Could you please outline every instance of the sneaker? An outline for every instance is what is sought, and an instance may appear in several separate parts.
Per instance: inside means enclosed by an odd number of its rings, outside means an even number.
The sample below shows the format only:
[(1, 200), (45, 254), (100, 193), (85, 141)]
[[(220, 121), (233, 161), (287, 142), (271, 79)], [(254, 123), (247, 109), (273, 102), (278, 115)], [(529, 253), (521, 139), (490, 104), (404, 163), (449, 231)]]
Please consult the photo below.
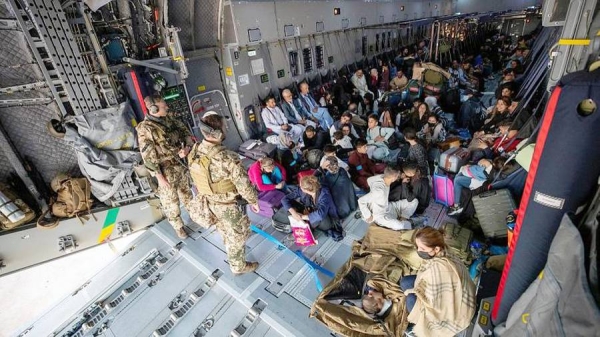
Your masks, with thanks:
[(240, 271), (236, 272), (237, 271), (233, 271), (231, 272), (235, 275), (239, 275), (252, 272), (256, 270), (259, 264), (258, 262), (246, 262), (246, 264), (244, 268)]
[(178, 237), (183, 240), (184, 239), (188, 238), (188, 234), (187, 233), (183, 227), (176, 229), (175, 231)]
[(454, 206), (450, 207), (448, 214), (449, 216), (456, 215), (460, 214), (463, 210), (463, 208), (459, 206)]

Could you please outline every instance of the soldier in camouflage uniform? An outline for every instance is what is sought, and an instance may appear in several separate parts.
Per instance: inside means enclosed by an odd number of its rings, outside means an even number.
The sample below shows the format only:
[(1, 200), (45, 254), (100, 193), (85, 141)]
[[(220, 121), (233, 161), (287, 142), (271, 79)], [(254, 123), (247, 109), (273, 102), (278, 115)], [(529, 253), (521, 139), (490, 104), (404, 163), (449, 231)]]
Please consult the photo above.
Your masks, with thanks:
[(184, 204), (189, 212), (189, 205), (193, 197), (191, 193), (187, 172), (187, 168), (182, 160), (187, 156), (193, 144), (192, 136), (190, 132), (182, 122), (168, 115), (168, 106), (162, 97), (155, 95), (144, 98), (148, 113), (145, 118), (136, 128), (140, 151), (146, 167), (152, 175), (156, 177), (159, 185), (157, 193), (162, 205), (162, 209), (168, 220), (175, 230), (179, 238), (184, 239), (188, 236), (183, 227), (184, 225), (180, 215), (180, 201)]
[(228, 150), (221, 144), (225, 137), (225, 127), (223, 118), (211, 110), (203, 116), (200, 126), (204, 139), (201, 143), (197, 143), (188, 155), (190, 173), (198, 193), (194, 201), (194, 206), (205, 211), (204, 221), (214, 225), (222, 237), (225, 245), (231, 270), (235, 275), (254, 271), (258, 267), (258, 262), (246, 262), (245, 251), (245, 243), (249, 236), (250, 221), (237, 202), (243, 197), (251, 206), (254, 212), (258, 212), (258, 199), (257, 192), (251, 183), (238, 155), (234, 152)]

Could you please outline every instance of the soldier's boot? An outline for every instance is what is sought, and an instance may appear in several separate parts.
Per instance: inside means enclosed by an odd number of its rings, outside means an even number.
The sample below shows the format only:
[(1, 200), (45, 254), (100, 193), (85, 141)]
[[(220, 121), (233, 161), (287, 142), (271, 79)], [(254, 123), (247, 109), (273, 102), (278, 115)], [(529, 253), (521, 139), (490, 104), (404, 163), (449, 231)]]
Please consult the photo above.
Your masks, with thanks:
[(258, 262), (246, 262), (246, 264), (244, 268), (240, 271), (236, 272), (233, 272), (234, 275), (239, 275), (255, 271), (257, 268), (259, 264)]
[(177, 229), (175, 229), (175, 231), (177, 235), (180, 239), (184, 239), (188, 238), (188, 235), (184, 228), (185, 227), (181, 227)]

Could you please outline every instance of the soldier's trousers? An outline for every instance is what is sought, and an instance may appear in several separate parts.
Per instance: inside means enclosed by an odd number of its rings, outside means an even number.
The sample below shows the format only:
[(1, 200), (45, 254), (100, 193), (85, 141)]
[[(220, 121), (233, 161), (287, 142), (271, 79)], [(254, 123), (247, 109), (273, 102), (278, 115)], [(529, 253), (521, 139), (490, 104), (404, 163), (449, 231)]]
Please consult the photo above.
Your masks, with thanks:
[(190, 208), (190, 203), (193, 198), (189, 184), (189, 180), (187, 176), (187, 172), (184, 167), (176, 166), (175, 166), (162, 169), (170, 185), (169, 187), (158, 187), (157, 194), (161, 202), (163, 212), (174, 229), (178, 229), (184, 226), (180, 211), (180, 202), (184, 205), (189, 212)]
[(215, 216), (217, 220), (215, 226), (222, 238), (226, 249), (230, 267), (233, 272), (240, 272), (244, 268), (246, 263), (245, 250), (245, 245), (250, 233), (250, 222), (247, 216), (238, 209), (236, 204), (222, 205), (224, 204), (209, 203), (209, 207), (211, 211)]

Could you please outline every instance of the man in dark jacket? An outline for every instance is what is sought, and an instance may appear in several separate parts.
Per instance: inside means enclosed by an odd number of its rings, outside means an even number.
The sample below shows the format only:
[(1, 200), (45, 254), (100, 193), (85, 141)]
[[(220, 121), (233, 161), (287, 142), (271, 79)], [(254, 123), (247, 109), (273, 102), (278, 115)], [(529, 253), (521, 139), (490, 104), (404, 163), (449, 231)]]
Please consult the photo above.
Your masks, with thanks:
[(390, 187), (390, 192), (388, 201), (393, 202), (401, 200), (406, 200), (410, 203), (417, 198), (418, 204), (415, 214), (420, 214), (424, 212), (429, 205), (431, 191), (430, 190), (428, 177), (423, 177), (415, 162), (405, 162), (402, 167), (402, 172), (399, 180), (393, 183)]
[(318, 126), (318, 121), (308, 113), (305, 108), (295, 102), (294, 102), (292, 93), (289, 89), (285, 89), (282, 93), (283, 100), (281, 101), (281, 105), (284, 115), (290, 123), (295, 124), (299, 124), (305, 126)]
[(324, 146), (331, 143), (329, 137), (325, 131), (315, 129), (315, 127), (311, 126), (307, 126), (303, 135), (304, 148), (303, 146), (302, 151), (308, 151), (314, 149), (318, 149), (323, 150)]
[(326, 158), (320, 168), (315, 172), (315, 176), (319, 178), (322, 186), (329, 188), (340, 219), (344, 219), (358, 208), (358, 204), (353, 185), (345, 169), (340, 169), (337, 157), (331, 156)]
[(481, 117), (485, 118), (485, 113), (484, 108), (481, 101), (479, 92), (469, 89), (465, 90), (465, 96), (460, 99), (464, 101), (461, 106), (457, 122), (458, 128), (467, 128), (471, 129), (476, 130), (482, 125), (483, 119), (480, 124), (477, 120)]

